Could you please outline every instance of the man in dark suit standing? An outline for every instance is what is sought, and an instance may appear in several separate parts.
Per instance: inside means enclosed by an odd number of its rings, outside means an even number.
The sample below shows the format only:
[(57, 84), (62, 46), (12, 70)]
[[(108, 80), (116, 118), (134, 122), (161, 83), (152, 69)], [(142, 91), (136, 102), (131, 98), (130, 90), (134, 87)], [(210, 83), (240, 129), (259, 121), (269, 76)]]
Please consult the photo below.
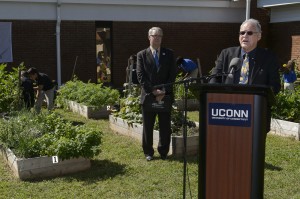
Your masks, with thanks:
[[(239, 37), (240, 47), (232, 47), (222, 50), (222, 51), (216, 62), (216, 66), (212, 69), (212, 75), (228, 73), (232, 74), (231, 76), (227, 76), (227, 78), (232, 78), (231, 83), (236, 84), (261, 85), (269, 86), (273, 91), (276, 95), (279, 92), (281, 87), (279, 71), (279, 65), (276, 56), (272, 53), (269, 50), (257, 47), (257, 43), (261, 38), (262, 33), (260, 24), (257, 20), (253, 19), (248, 19), (242, 23), (240, 27)], [(218, 76), (211, 79), (209, 83), (225, 83), (228, 79), (226, 81), (226, 77), (222, 76)], [(231, 63), (235, 60), (240, 60), (239, 62)], [(269, 111), (269, 123), (270, 121), (270, 109)], [(268, 127), (267, 131), (270, 129)]]
[(141, 51), (137, 55), (137, 74), (138, 80), (141, 86), (141, 100), (143, 120), (143, 132), (142, 143), (143, 151), (147, 161), (153, 160), (154, 151), (153, 146), (153, 130), (156, 116), (158, 115), (159, 129), (159, 143), (157, 149), (162, 160), (166, 159), (169, 151), (171, 136), (171, 111), (163, 112), (157, 112), (153, 110), (146, 109), (145, 98), (151, 96), (155, 97), (157, 101), (161, 101), (167, 94), (173, 103), (173, 90), (172, 85), (169, 85), (161, 87), (156, 87), (159, 85), (171, 83), (175, 81), (176, 73), (175, 58), (172, 50), (166, 48), (162, 48), (161, 45), (163, 34), (162, 28), (157, 27), (152, 27), (148, 32), (148, 38), (151, 46)]

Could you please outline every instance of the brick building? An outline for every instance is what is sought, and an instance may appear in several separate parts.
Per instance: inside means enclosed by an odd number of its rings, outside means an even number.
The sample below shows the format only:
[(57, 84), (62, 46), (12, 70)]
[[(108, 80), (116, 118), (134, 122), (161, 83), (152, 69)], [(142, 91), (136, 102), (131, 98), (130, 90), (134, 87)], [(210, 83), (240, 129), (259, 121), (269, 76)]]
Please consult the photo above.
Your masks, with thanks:
[[(129, 56), (148, 46), (147, 31), (151, 26), (160, 26), (164, 31), (163, 46), (171, 48), (175, 51), (175, 55), (181, 55), (195, 60), (199, 58), (201, 63), (203, 74), (207, 74), (213, 66), (217, 56), (223, 48), (238, 45), (238, 33), (240, 24), (245, 18), (246, 0), (235, 1), (223, 0), (189, 0), (185, 1), (175, 0), (154, 0), (150, 2), (145, 0), (140, 0), (138, 4), (131, 0), (124, 1), (90, 0), (83, 1), (77, 0), (69, 0), (25, 1), (12, 0), (0, 2), (0, 22), (12, 22), (12, 32), (13, 62), (8, 63), (9, 67), (18, 66), (22, 61), (27, 68), (33, 66), (46, 73), (53, 79), (61, 78), (61, 84), (71, 79), (72, 74), (76, 75), (82, 80), (96, 82), (97, 78), (97, 69), (96, 58), (98, 41), (96, 32), (105, 30), (107, 34), (110, 63), (112, 84), (116, 87), (121, 87), (125, 81), (127, 63)], [(263, 0), (251, 0), (251, 17), (261, 21), (263, 32), (263, 38), (259, 45), (273, 49), (282, 63), (299, 56), (300, 34), (300, 20), (296, 17), (280, 21), (275, 17), (279, 12), (276, 6), (266, 5)], [(285, 9), (290, 10), (292, 6), (286, 5)]]

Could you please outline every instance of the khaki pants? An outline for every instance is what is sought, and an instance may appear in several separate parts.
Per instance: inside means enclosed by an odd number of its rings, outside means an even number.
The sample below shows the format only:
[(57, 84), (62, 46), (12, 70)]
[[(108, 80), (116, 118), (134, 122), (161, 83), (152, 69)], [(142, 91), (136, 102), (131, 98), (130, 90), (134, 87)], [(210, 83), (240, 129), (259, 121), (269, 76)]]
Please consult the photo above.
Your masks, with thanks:
[(290, 92), (290, 93), (295, 91), (294, 84), (295, 83), (284, 83), (284, 90)]
[(42, 104), (45, 97), (47, 104), (47, 108), (48, 110), (52, 110), (54, 107), (54, 93), (55, 87), (53, 87), (53, 88), (46, 91), (41, 91), (41, 92), (38, 97), (35, 104), (35, 109), (38, 114), (41, 110)]

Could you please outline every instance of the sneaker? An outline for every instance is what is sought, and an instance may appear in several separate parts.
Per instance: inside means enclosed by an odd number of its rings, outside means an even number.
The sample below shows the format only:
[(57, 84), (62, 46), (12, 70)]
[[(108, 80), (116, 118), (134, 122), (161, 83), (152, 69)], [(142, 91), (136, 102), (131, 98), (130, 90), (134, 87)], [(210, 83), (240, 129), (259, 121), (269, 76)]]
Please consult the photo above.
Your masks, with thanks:
[(148, 155), (147, 157), (146, 155), (146, 160), (149, 161), (153, 160), (153, 157)]

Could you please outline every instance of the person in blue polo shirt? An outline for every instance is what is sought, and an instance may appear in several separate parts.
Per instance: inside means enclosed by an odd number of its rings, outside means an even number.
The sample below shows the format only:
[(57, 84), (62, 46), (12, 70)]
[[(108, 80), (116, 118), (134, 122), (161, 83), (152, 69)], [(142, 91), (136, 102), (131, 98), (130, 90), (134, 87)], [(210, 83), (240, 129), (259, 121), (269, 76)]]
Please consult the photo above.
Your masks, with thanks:
[(295, 62), (293, 60), (289, 60), (285, 68), (285, 70), (283, 74), (284, 86), (284, 90), (286, 91), (293, 92), (295, 91), (294, 84), (294, 83), (297, 79), (295, 71)]
[(198, 74), (198, 67), (196, 63), (195, 63), (190, 59), (185, 59), (181, 56), (178, 56), (176, 60), (176, 64), (179, 70), (185, 73), (182, 79), (195, 78), (197, 78)]
[(37, 113), (39, 113), (41, 109), (44, 97), (45, 97), (47, 102), (47, 106), (48, 110), (52, 110), (54, 107), (54, 93), (55, 87), (52, 82), (50, 78), (46, 74), (38, 72), (38, 71), (36, 68), (32, 67), (33, 68), (29, 68), (27, 72), (28, 72), (30, 79), (31, 79), (37, 83), (37, 87), (35, 89), (37, 92), (37, 97), (35, 105), (35, 109)]

